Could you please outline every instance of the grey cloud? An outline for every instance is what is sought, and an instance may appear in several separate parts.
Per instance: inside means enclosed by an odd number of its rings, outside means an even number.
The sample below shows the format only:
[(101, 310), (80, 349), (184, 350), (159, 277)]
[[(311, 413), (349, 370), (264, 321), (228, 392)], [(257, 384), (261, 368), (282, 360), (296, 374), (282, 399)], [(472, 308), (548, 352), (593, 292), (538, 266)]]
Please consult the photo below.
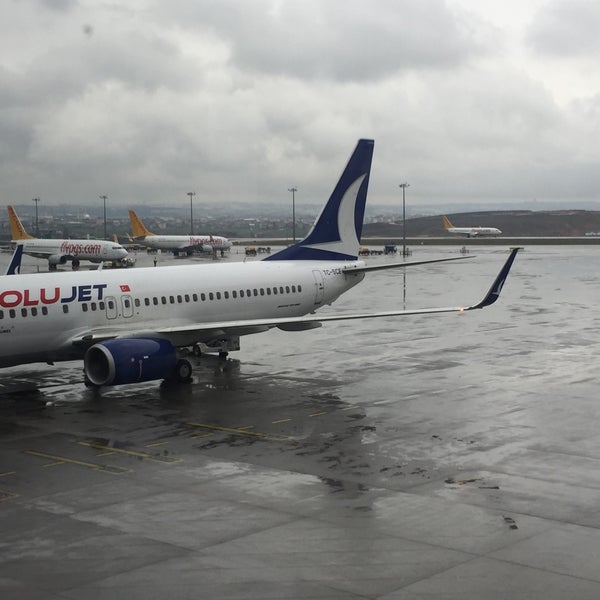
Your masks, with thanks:
[(77, 6), (78, 2), (77, 0), (37, 0), (41, 5), (50, 9), (60, 12), (64, 12), (69, 10)]
[(530, 26), (526, 39), (533, 49), (540, 53), (555, 56), (575, 56), (600, 52), (600, 4), (595, 0), (553, 0), (545, 5), (538, 13)]
[(484, 49), (473, 33), (466, 14), (451, 11), (443, 0), (380, 0), (369, 4), (361, 0), (327, 1), (313, 0), (278, 2), (272, 0), (203, 2), (180, 0), (169, 4), (169, 8), (176, 6), (175, 12), (190, 17), (182, 26), (203, 28), (215, 32), (230, 43), (232, 59), (239, 68), (306, 79), (329, 79), (341, 81), (373, 81), (407, 69), (434, 68), (446, 69), (464, 62), (474, 53)]

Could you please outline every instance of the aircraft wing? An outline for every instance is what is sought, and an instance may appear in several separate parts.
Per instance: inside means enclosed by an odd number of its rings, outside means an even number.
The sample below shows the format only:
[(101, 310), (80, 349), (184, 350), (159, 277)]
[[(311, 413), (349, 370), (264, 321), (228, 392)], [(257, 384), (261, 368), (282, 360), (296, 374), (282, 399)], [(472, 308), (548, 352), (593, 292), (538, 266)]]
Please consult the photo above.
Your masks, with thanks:
[(190, 251), (194, 251), (203, 252), (206, 247), (210, 247), (212, 250), (212, 246), (208, 241), (203, 243), (191, 244), (183, 244), (178, 247), (178, 251), (182, 251), (186, 252)]
[(137, 330), (114, 328), (96, 330), (82, 333), (71, 341), (76, 345), (90, 345), (96, 342), (119, 337), (157, 337), (169, 339), (176, 346), (185, 346), (202, 341), (209, 341), (235, 335), (239, 336), (266, 331), (271, 328), (276, 327), (288, 331), (298, 331), (320, 327), (324, 322), (414, 315), (453, 312), (462, 312), (484, 308), (494, 303), (498, 298), (514, 260), (520, 248), (514, 248), (486, 294), (481, 301), (473, 305), (364, 313), (325, 315), (320, 316), (313, 314), (296, 317), (233, 320), (207, 323), (177, 323), (152, 330)]

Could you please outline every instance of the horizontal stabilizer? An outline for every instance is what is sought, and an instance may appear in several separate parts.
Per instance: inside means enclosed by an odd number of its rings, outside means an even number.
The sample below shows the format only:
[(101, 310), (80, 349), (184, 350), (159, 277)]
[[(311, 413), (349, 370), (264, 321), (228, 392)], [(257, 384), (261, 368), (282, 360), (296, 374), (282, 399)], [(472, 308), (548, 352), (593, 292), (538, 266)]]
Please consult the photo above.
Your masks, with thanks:
[(394, 268), (408, 267), (426, 264), (436, 263), (474, 258), (474, 256), (459, 256), (461, 257), (456, 257), (437, 259), (396, 263), (380, 264), (374, 265), (352, 266), (344, 267), (342, 272), (352, 273), (369, 272)]

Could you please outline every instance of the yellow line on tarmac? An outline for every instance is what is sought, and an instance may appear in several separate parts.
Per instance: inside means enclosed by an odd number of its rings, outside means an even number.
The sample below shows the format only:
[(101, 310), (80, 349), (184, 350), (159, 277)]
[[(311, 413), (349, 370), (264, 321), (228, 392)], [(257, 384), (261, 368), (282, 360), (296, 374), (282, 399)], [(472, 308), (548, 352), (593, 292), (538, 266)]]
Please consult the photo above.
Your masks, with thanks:
[(312, 417), (321, 416), (327, 414), (327, 411), (321, 411), (316, 413), (310, 414), (307, 416)]
[(3, 477), (13, 475), (17, 473), (14, 471), (10, 471), (8, 472), (0, 473), (0, 477)]
[(208, 429), (214, 431), (218, 431), (240, 435), (255, 437), (263, 439), (269, 439), (281, 441), (297, 442), (294, 438), (286, 436), (257, 432), (253, 432), (242, 429), (231, 428), (214, 425), (189, 422), (185, 424), (192, 427)]
[(166, 441), (161, 441), (163, 442), (158, 442), (147, 444), (145, 447), (149, 448), (154, 447), (165, 445), (166, 445), (170, 442)]
[(114, 474), (120, 474), (126, 472), (127, 470), (119, 467), (115, 467), (107, 465), (102, 465), (94, 463), (63, 457), (42, 452), (24, 450), (24, 453), (29, 455), (36, 456), (56, 461), (60, 461), (88, 468), (95, 470), (105, 471)]
[(80, 442), (77, 444), (84, 446), (93, 448), (127, 455), (150, 460), (154, 460), (162, 462), (178, 462), (180, 459), (169, 457), (159, 456), (146, 453), (121, 449), (88, 442)]

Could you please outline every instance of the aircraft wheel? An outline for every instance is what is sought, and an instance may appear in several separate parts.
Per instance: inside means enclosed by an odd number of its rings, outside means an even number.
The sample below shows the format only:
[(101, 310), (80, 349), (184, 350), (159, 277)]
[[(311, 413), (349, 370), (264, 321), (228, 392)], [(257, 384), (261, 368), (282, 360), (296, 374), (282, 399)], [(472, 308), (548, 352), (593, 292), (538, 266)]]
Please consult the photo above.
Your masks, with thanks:
[(218, 355), (220, 359), (226, 359), (228, 356), (228, 352), (224, 351), (220, 351)]
[(177, 361), (174, 371), (174, 377), (176, 381), (181, 382), (188, 382), (191, 380), (192, 370), (192, 366), (190, 362), (185, 359), (181, 359)]

